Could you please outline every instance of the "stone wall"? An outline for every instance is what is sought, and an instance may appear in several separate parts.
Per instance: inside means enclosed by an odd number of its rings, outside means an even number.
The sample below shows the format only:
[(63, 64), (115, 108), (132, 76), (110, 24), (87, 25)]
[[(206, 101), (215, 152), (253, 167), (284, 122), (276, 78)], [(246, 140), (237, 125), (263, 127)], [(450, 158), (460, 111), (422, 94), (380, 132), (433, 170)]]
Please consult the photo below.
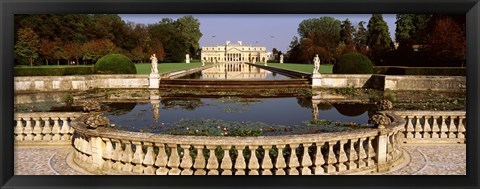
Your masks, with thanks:
[(385, 82), (384, 89), (395, 90), (419, 90), (424, 91), (422, 90), (443, 91), (466, 91), (466, 77), (462, 76), (385, 76)]
[(82, 76), (43, 76), (21, 77), (14, 77), (15, 82), (14, 87), (16, 92), (46, 92), (69, 91), (83, 91), (98, 88), (148, 88), (149, 82), (148, 75), (86, 75)]
[(383, 75), (357, 74), (321, 74), (319, 86), (312, 86), (315, 88), (345, 88), (349, 87), (360, 88), (372, 88), (382, 90), (410, 90), (415, 91), (419, 90), (421, 91), (425, 90), (440, 91), (466, 91), (466, 77), (460, 76), (387, 76)]

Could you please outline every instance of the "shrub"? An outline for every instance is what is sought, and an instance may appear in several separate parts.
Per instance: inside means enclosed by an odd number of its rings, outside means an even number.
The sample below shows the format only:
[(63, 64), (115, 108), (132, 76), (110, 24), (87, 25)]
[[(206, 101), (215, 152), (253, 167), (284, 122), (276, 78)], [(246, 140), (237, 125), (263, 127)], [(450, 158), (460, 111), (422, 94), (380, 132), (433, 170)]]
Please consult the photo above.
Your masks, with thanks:
[(50, 68), (46, 67), (14, 67), (14, 76), (56, 76), (77, 75), (86, 75), (93, 74), (93, 67), (87, 66), (67, 66), (63, 67), (54, 67)]
[(374, 66), (375, 73), (379, 74), (392, 75), (428, 75), (449, 76), (465, 76), (466, 74), (466, 70), (465, 68), (457, 67), (411, 67), (391, 66), (376, 66), (375, 68)]
[(123, 55), (119, 54), (109, 54), (104, 56), (97, 61), (94, 66), (94, 73), (101, 74), (136, 74), (136, 70), (135, 66), (129, 58)]
[(371, 61), (365, 56), (359, 53), (353, 52), (342, 55), (333, 68), (333, 73), (336, 74), (372, 74), (373, 72), (373, 65)]

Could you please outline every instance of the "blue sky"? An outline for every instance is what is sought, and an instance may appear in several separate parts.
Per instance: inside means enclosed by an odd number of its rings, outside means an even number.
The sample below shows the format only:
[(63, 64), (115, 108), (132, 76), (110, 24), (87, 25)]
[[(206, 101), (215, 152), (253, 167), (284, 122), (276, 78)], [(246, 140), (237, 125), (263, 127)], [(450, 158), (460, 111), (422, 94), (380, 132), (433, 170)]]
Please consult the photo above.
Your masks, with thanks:
[[(200, 29), (203, 35), (200, 41), (200, 46), (223, 44), (228, 40), (234, 42), (242, 40), (243, 44), (247, 44), (267, 46), (268, 49), (276, 48), (286, 53), (293, 36), (298, 36), (297, 30), (299, 23), (303, 20), (310, 18), (318, 18), (324, 16), (330, 16), (342, 21), (348, 18), (352, 23), (356, 27), (360, 21), (368, 22), (372, 14), (258, 14), (254, 15), (238, 14), (192, 14), (201, 22)], [(167, 18), (178, 19), (186, 14), (120, 14), (119, 16), (125, 21), (147, 24), (157, 23), (163, 18)], [(394, 40), (395, 28), (395, 23), (396, 19), (395, 14), (383, 14), (384, 19), (388, 24), (390, 35)]]

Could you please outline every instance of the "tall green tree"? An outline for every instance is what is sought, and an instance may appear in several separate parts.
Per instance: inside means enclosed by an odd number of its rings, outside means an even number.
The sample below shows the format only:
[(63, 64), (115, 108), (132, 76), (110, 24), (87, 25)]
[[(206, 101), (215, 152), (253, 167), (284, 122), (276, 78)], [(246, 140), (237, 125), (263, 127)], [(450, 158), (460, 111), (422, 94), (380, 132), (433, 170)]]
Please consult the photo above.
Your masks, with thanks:
[(26, 29), (22, 29), (18, 30), (18, 39), (14, 47), (15, 56), (22, 62), (26, 62), (31, 66), (33, 66), (34, 61), (39, 58), (39, 52), (40, 40), (38, 36), (35, 31), (30, 28), (24, 28)]
[(176, 20), (175, 24), (179, 33), (180, 33), (181, 37), (185, 39), (187, 43), (188, 48), (188, 52), (186, 53), (189, 53), (192, 58), (196, 55), (196, 51), (200, 48), (199, 43), (200, 38), (202, 37), (202, 33), (200, 31), (200, 21), (192, 16), (188, 15), (189, 16), (184, 16)]
[(383, 20), (383, 16), (380, 14), (372, 14), (372, 15), (367, 26), (367, 38), (366, 42), (369, 49), (369, 55), (371, 60), (373, 60), (374, 64), (380, 64), (383, 60), (383, 55), (390, 50), (391, 50), (392, 42), (388, 29), (387, 23)]
[(347, 19), (343, 21), (342, 21), (340, 33), (341, 41), (342, 42), (347, 45), (350, 45), (354, 43), (353, 34), (354, 36), (355, 29), (352, 25), (350, 21)]
[(367, 38), (367, 30), (365, 27), (365, 23), (364, 21), (360, 21), (358, 25), (358, 27), (354, 34), (354, 41), (356, 48), (356, 49), (358, 52), (363, 54), (366, 55), (367, 51), (366, 46), (368, 45), (366, 44)]
[(428, 32), (429, 21), (433, 15), (430, 14), (396, 14), (396, 25), (395, 36), (396, 42), (398, 42), (400, 47), (404, 48), (409, 47), (414, 44), (421, 45), (425, 44), (427, 40)]

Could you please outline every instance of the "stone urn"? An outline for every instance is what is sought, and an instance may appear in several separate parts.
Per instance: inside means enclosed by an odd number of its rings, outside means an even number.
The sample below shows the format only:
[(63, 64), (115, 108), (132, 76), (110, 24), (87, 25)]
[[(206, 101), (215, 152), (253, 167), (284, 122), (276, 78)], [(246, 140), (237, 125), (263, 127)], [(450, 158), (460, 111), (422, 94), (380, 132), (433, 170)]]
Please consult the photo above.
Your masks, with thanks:
[(381, 129), (385, 128), (386, 125), (390, 125), (392, 122), (391, 118), (383, 113), (378, 113), (369, 118), (369, 122), (374, 123), (377, 128)]
[(101, 127), (110, 126), (110, 123), (108, 118), (103, 116), (100, 114), (93, 114), (89, 116), (88, 116), (86, 120), (85, 121), (86, 126), (87, 124), (87, 128), (92, 129), (96, 129), (97, 127)]

